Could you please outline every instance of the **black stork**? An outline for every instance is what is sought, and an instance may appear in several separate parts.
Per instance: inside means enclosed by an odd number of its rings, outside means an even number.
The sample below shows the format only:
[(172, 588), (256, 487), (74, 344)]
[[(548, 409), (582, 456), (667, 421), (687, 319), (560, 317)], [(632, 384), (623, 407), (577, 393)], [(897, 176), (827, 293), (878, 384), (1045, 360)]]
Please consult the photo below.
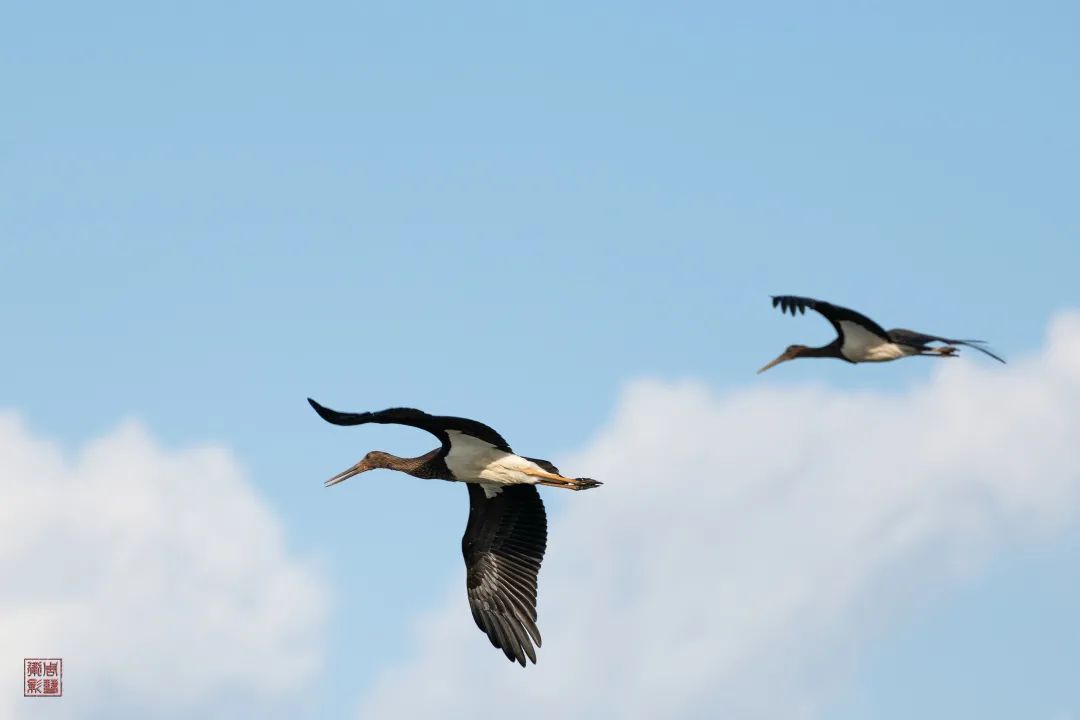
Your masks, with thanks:
[(357, 464), (325, 481), (327, 488), (368, 470), (383, 468), (401, 471), (418, 478), (465, 482), (469, 493), (470, 514), (462, 541), (468, 599), (474, 620), (495, 647), (501, 649), (508, 659), (526, 666), (526, 658), (536, 663), (535, 647), (542, 645), (536, 622), (537, 577), (546, 548), (547, 527), (545, 510), (535, 484), (574, 490), (590, 489), (602, 483), (588, 478), (565, 478), (550, 461), (516, 455), (497, 431), (479, 421), (449, 416), (435, 416), (412, 408), (394, 408), (376, 412), (344, 413), (331, 410), (309, 398), (309, 403), (326, 422), (348, 426), (371, 423), (408, 425), (428, 431), (440, 440), (441, 446), (416, 458), (403, 458), (379, 451), (368, 452)]
[[(852, 363), (883, 362), (911, 356), (952, 357), (961, 346), (973, 348), (1003, 363), (1003, 359), (984, 347), (984, 341), (968, 339), (953, 339), (902, 329), (885, 330), (871, 319), (853, 310), (810, 298), (783, 295), (772, 297), (773, 308), (779, 306), (782, 312), (805, 313), (807, 308), (817, 311), (831, 323), (839, 336), (827, 345), (820, 347), (809, 347), (802, 345), (791, 345), (782, 354), (759, 370), (759, 374), (785, 361), (807, 357), (837, 358)], [(930, 343), (942, 343), (932, 347)]]

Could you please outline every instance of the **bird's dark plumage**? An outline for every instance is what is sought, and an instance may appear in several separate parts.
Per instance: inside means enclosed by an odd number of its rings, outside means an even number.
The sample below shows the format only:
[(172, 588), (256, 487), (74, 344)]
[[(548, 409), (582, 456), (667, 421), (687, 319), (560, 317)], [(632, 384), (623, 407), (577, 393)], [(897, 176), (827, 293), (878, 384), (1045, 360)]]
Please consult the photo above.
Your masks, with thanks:
[(467, 595), (474, 620), (496, 648), (502, 649), (507, 658), (524, 666), (527, 659), (536, 662), (535, 647), (541, 646), (541, 637), (536, 625), (537, 577), (546, 548), (547, 528), (545, 509), (536, 488), (530, 485), (509, 486), (490, 499), (479, 485), (469, 484), (470, 515), (462, 541), (462, 550), (467, 570)]
[(839, 322), (844, 321), (849, 321), (860, 325), (884, 340), (889, 341), (889, 334), (877, 323), (864, 315), (850, 309), (822, 301), (804, 297), (786, 296), (772, 296), (772, 307), (780, 306), (782, 312), (790, 312), (794, 317), (798, 312), (805, 313), (807, 307), (819, 313), (829, 321), (840, 335), (844, 334)]
[(385, 424), (402, 424), (425, 430), (436, 436), (442, 443), (445, 451), (449, 451), (450, 441), (446, 431), (455, 430), (477, 438), (503, 451), (512, 452), (506, 440), (492, 428), (475, 420), (450, 416), (435, 416), (413, 408), (392, 408), (375, 412), (353, 413), (343, 413), (325, 407), (308, 397), (308, 402), (323, 419), (333, 424), (348, 426), (370, 423)]

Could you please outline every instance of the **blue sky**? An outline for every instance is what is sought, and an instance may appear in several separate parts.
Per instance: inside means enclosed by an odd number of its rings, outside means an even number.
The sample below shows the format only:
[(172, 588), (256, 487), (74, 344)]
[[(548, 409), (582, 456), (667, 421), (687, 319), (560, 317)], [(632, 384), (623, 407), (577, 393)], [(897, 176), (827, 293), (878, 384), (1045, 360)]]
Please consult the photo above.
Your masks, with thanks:
[[(912, 3), (886, 11), (847, 3), (659, 6), (640, 3), (464, 3), (168, 4), (106, 2), (9, 8), (0, 27), (0, 68), (7, 109), (0, 117), (0, 321), (5, 330), (0, 407), (17, 411), (34, 433), (74, 449), (135, 417), (169, 449), (211, 442), (229, 448), (280, 519), (290, 552), (319, 559), (334, 593), (326, 658), (351, 678), (349, 692), (319, 697), (320, 717), (350, 713), (377, 672), (409, 657), (409, 624), (460, 580), (459, 538), (467, 508), (460, 489), (382, 474), (324, 492), (320, 482), (375, 447), (405, 454), (429, 449), (431, 438), (403, 428), (331, 428), (309, 412), (305, 396), (345, 410), (404, 405), (484, 419), (527, 454), (560, 459), (582, 451), (612, 418), (622, 389), (635, 378), (698, 379), (717, 391), (818, 382), (845, 391), (900, 391), (926, 381), (929, 362), (854, 368), (822, 361), (789, 364), (758, 378), (753, 371), (791, 342), (828, 342), (830, 328), (817, 318), (782, 318), (768, 303), (769, 293), (806, 294), (856, 306), (885, 324), (987, 339), (1008, 358), (1037, 351), (1053, 312), (1080, 305), (1076, 282), (1080, 105), (1077, 7), (1066, 3)], [(1080, 598), (1075, 529), (1063, 537), (998, 557), (959, 588), (934, 594), (881, 636), (824, 718), (1080, 713), (1080, 698), (1061, 668), (1080, 662), (1073, 612)], [(992, 661), (1003, 646), (977, 641), (992, 630), (1026, 653), (1026, 662)], [(546, 495), (553, 516), (569, 500)]]

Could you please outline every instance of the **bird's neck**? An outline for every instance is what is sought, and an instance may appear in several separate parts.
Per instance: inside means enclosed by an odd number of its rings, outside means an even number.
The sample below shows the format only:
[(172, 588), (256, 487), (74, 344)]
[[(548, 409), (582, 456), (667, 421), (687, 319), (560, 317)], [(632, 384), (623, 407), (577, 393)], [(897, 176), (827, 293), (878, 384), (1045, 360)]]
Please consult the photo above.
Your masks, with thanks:
[(841, 342), (839, 338), (824, 346), (818, 347), (810, 347), (803, 350), (799, 353), (799, 357), (814, 357), (818, 358), (825, 357), (840, 357)]
[(444, 473), (440, 473), (437, 466), (439, 451), (437, 449), (417, 457), (405, 458), (396, 456), (392, 454), (378, 451), (372, 454), (371, 460), (374, 467), (396, 470), (417, 477), (427, 479), (440, 479)]

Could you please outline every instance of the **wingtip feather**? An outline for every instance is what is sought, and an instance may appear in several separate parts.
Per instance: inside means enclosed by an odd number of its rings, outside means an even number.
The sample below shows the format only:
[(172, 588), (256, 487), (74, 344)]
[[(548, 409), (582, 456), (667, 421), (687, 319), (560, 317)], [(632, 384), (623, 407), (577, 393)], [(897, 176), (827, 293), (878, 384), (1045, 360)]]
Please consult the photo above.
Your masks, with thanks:
[(311, 406), (322, 419), (329, 423), (337, 425), (349, 425), (358, 424), (362, 421), (359, 415), (342, 413), (323, 406), (309, 397), (308, 401)]
[(307, 400), (311, 407), (324, 419), (328, 419), (328, 414), (333, 412), (313, 399), (309, 397)]

